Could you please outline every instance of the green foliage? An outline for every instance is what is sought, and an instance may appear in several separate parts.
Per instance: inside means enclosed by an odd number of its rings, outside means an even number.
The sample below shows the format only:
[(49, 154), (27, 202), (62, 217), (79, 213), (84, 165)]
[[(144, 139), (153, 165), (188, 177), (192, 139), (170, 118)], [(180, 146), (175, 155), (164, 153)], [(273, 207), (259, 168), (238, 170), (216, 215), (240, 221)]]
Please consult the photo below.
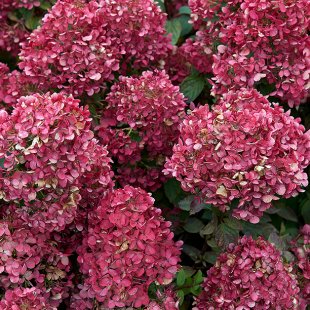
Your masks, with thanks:
[(184, 79), (180, 86), (180, 90), (183, 94), (186, 99), (187, 97), (187, 102), (191, 102), (195, 100), (202, 91), (205, 85), (205, 81), (204, 77), (196, 76), (191, 75), (193, 76), (189, 76)]
[(167, 30), (166, 36), (170, 33), (172, 33), (171, 42), (174, 46), (176, 44), (180, 36), (182, 28), (180, 21), (176, 19), (172, 19), (174, 20), (166, 20), (166, 24), (165, 26), (166, 32)]

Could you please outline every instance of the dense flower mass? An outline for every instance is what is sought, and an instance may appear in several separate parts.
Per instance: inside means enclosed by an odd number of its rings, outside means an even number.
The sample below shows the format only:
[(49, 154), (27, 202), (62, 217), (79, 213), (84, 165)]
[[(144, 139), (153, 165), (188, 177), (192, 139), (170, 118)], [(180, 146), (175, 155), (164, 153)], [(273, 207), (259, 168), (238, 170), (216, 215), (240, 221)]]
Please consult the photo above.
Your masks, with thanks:
[[(299, 105), (301, 100), (306, 96), (310, 83), (309, 75), (310, 71), (309, 46), (310, 42), (307, 32), (310, 19), (310, 9), (308, 0), (272, 1), (267, 2), (255, 1), (243, 1), (241, 5), (238, 0), (226, 2), (219, 1), (210, 6), (210, 1), (190, 0), (194, 26), (204, 25), (202, 32), (198, 32), (198, 41), (202, 41), (207, 46), (213, 46), (214, 58), (213, 72), (215, 76), (213, 93), (222, 94), (227, 92), (227, 88), (237, 89), (241, 87), (252, 86), (261, 82), (263, 78), (267, 78), (268, 84), (274, 84), (274, 90), (273, 94), (288, 102), (289, 106)], [(218, 20), (210, 25), (202, 19), (212, 18), (216, 10)], [(218, 46), (216, 51), (215, 46)]]
[(203, 285), (204, 289), (203, 293), (197, 298), (196, 305), (192, 310), (228, 309), (244, 310), (257, 309), (261, 310), (266, 309), (284, 310), (285, 309), (303, 309), (300, 307), (298, 283), (291, 267), (283, 262), (280, 251), (277, 251), (275, 247), (259, 236), (256, 242), (251, 238), (244, 237), (239, 239), (237, 245), (230, 244), (226, 252), (222, 254), (217, 260), (215, 265), (209, 269)]
[(154, 208), (154, 199), (142, 189), (125, 186), (124, 189), (118, 189), (103, 198), (94, 214), (89, 216), (92, 224), (83, 241), (83, 245), (77, 250), (79, 256), (77, 261), (81, 264), (80, 271), (86, 275), (83, 288), (79, 294), (80, 298), (94, 298), (108, 308), (129, 306), (138, 307), (149, 304), (148, 287), (154, 280), (157, 284), (166, 285), (172, 282), (173, 276), (179, 269), (178, 264), (182, 242), (173, 242), (173, 234), (168, 227), (172, 224), (165, 221), (160, 215), (162, 210)]
[(175, 177), (182, 182), (183, 189), (195, 193), (199, 190), (203, 199), (218, 206), (224, 212), (235, 198), (240, 199), (238, 208), (233, 211), (234, 216), (240, 219), (249, 220), (253, 223), (257, 223), (265, 210), (270, 208), (271, 201), (279, 199), (276, 194), (286, 198), (297, 195), (308, 183), (307, 176), (302, 170), (308, 166), (310, 158), (310, 132), (305, 132), (304, 126), (300, 124), (300, 119), (294, 119), (277, 104), (272, 108), (268, 100), (255, 90), (240, 89), (240, 91), (227, 93), (209, 112), (209, 106), (202, 106), (194, 110), (183, 123), (181, 130), (181, 138), (178, 144), (174, 146), (172, 158), (167, 160), (165, 173)]
[[(67, 224), (73, 221), (81, 194), (89, 193), (90, 197), (98, 197), (103, 194), (105, 189), (112, 187), (111, 178), (113, 174), (110, 169), (110, 160), (107, 156), (107, 151), (103, 146), (99, 146), (97, 140), (93, 138), (94, 134), (90, 129), (91, 124), (88, 110), (79, 107), (79, 100), (59, 94), (47, 95), (42, 96), (38, 94), (26, 97), (21, 97), (11, 115), (3, 110), (1, 111), (0, 134), (0, 157), (5, 159), (3, 168), (0, 167), (1, 178), (0, 189), (0, 197), (6, 201), (12, 201), (23, 200), (26, 205), (22, 208), (29, 211), (29, 221), (43, 230), (61, 230)], [(82, 190), (82, 184), (86, 185)]]
[(21, 61), (19, 65), (33, 83), (37, 83), (46, 87), (57, 87), (75, 95), (80, 95), (85, 91), (91, 96), (94, 92), (98, 93), (104, 81), (111, 81), (114, 77), (114, 72), (125, 73), (129, 62), (134, 59), (131, 65), (136, 68), (149, 66), (150, 62), (164, 58), (171, 49), (170, 36), (164, 37), (165, 32), (164, 27), (166, 17), (152, 0), (128, 1), (130, 0), (114, 1), (59, 0), (49, 13), (45, 15), (42, 21), (42, 27), (40, 27), (31, 34), (30, 39), (24, 46), (20, 54)]
[(23, 288), (25, 289), (17, 288), (13, 289), (15, 290), (10, 290), (5, 293), (5, 297), (0, 301), (0, 310), (25, 310), (23, 309), (32, 310), (55, 310), (58, 308), (53, 307), (46, 303), (45, 299), (42, 295), (40, 290), (34, 287), (30, 288)]
[(297, 274), (300, 279), (300, 285), (302, 292), (302, 297), (307, 301), (308, 305), (310, 301), (310, 225), (305, 225), (300, 231), (299, 237), (296, 241), (296, 237), (291, 243), (293, 246), (292, 250), (296, 257), (297, 270)]

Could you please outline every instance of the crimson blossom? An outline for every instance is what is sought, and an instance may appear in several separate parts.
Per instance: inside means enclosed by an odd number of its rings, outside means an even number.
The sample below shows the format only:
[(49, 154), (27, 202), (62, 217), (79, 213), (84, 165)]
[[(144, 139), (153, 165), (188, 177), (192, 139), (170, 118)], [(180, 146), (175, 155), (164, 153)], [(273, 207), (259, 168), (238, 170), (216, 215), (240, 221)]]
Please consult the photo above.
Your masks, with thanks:
[[(173, 234), (169, 228), (171, 223), (164, 220), (161, 216), (161, 210), (154, 207), (154, 199), (142, 189), (125, 185), (124, 189), (118, 189), (113, 192), (108, 193), (106, 197), (102, 199), (96, 211), (89, 218), (89, 229), (85, 236), (82, 246), (77, 249), (81, 272), (85, 275), (83, 287), (76, 299), (78, 303), (82, 303), (81, 299), (85, 299), (85, 310), (87, 303), (87, 299), (95, 299), (104, 307), (109, 308), (131, 306), (136, 308), (149, 305), (148, 288), (153, 281), (158, 285), (166, 285), (172, 282), (174, 274), (179, 270), (180, 248), (182, 241), (173, 242)], [(170, 303), (170, 299), (166, 299), (166, 304)]]
[(164, 27), (166, 16), (152, 0), (139, 0), (135, 1), (127, 0), (111, 1), (99, 0), (95, 1), (77, 0), (58, 0), (50, 12), (43, 17), (41, 26), (30, 35), (30, 40), (25, 43), (19, 56), (21, 60), (19, 66), (29, 77), (30, 81), (48, 88), (62, 88), (65, 92), (80, 96), (85, 90), (89, 96), (99, 92), (103, 82), (113, 80), (116, 72), (124, 74), (130, 61), (133, 68), (148, 67), (152, 61), (154, 63), (166, 57), (173, 45), (169, 43), (171, 35), (164, 37), (165, 31)]
[(14, 290), (10, 290), (6, 291), (4, 298), (0, 302), (0, 310), (25, 310), (23, 309), (32, 310), (57, 310), (57, 308), (50, 306), (52, 305), (47, 304), (45, 298), (41, 295), (41, 291), (35, 287), (30, 288), (15, 288)]
[[(42, 232), (46, 230), (53, 231), (63, 230), (65, 226), (73, 221), (81, 195), (94, 199), (103, 195), (106, 189), (114, 186), (110, 178), (114, 176), (110, 169), (111, 160), (107, 155), (107, 151), (103, 146), (99, 146), (97, 140), (93, 138), (94, 134), (90, 129), (91, 124), (90, 113), (87, 108), (79, 107), (79, 100), (56, 93), (52, 95), (48, 93), (44, 95), (35, 94), (31, 96), (21, 97), (11, 115), (4, 111), (0, 111), (0, 157), (5, 158), (4, 168), (0, 168), (0, 199), (17, 202), (22, 209), (28, 213), (28, 220), (32, 227), (39, 227)], [(20, 204), (21, 199), (25, 205)]]
[(231, 91), (215, 104), (210, 112), (208, 106), (201, 106), (193, 111), (183, 123), (181, 127), (181, 138), (178, 144), (173, 147), (174, 154), (171, 159), (167, 159), (164, 172), (179, 180), (184, 190), (194, 193), (198, 190), (201, 198), (219, 207), (221, 211), (229, 210), (232, 199), (240, 199), (238, 207), (233, 210), (233, 215), (239, 219), (248, 220), (253, 223), (257, 223), (265, 210), (271, 207), (271, 201), (279, 199), (277, 195), (287, 198), (294, 196), (303, 191), (302, 186), (308, 185), (307, 174), (302, 171), (308, 166), (310, 157), (310, 131), (305, 132), (304, 126), (300, 124), (300, 119), (295, 119), (289, 115), (290, 111), (285, 113), (282, 107), (275, 103), (273, 108), (267, 99), (254, 89), (242, 89), (236, 92)]
[[(226, 2), (218, 1), (210, 6), (211, 1), (191, 0), (189, 4), (192, 11), (193, 22), (197, 29), (201, 24), (201, 31), (197, 32), (198, 40), (205, 46), (213, 50), (214, 58), (213, 71), (214, 75), (213, 92), (217, 94), (223, 94), (230, 88), (236, 89), (247, 86), (252, 87), (262, 82), (263, 77), (275, 87), (272, 95), (278, 96), (292, 107), (299, 104), (306, 95), (310, 86), (310, 48), (310, 41), (307, 31), (309, 27), (310, 11), (310, 0), (292, 0), (286, 1), (280, 0), (272, 1), (248, 0), (244, 1), (234, 0)], [(210, 23), (204, 20), (213, 17), (216, 12), (217, 21)]]
[(292, 267), (284, 263), (281, 257), (281, 252), (260, 236), (256, 241), (251, 238), (243, 237), (238, 239), (237, 245), (231, 243), (228, 247), (226, 252), (222, 254), (217, 260), (215, 265), (208, 270), (203, 286), (204, 290), (196, 299), (194, 310), (251, 310), (249, 309), (262, 310), (272, 309), (279, 310), (295, 309), (302, 310), (306, 308), (300, 304), (299, 295), (299, 289), (296, 277), (292, 272)]
[(306, 300), (308, 305), (310, 302), (310, 225), (306, 225), (300, 229), (299, 237), (294, 239), (291, 243), (292, 247), (292, 251), (295, 255), (296, 259), (297, 274), (300, 280), (299, 286), (300, 286), (302, 293), (302, 297)]
[[(165, 178), (162, 174), (161, 170), (166, 157), (172, 155), (172, 147), (180, 135), (179, 126), (185, 115), (184, 109), (186, 105), (184, 96), (179, 92), (179, 87), (173, 85), (165, 71), (161, 71), (155, 70), (154, 72), (150, 71), (143, 72), (141, 77), (127, 77), (121, 76), (118, 83), (113, 84), (110, 92), (105, 99), (108, 103), (103, 113), (100, 125), (95, 128), (97, 131), (102, 143), (106, 145), (110, 155), (117, 160), (118, 164), (123, 164), (117, 171), (116, 179), (123, 185), (127, 182), (133, 186), (137, 186), (153, 191), (160, 187)], [(151, 165), (140, 163), (143, 148), (146, 149), (147, 153), (143, 158), (155, 164)]]

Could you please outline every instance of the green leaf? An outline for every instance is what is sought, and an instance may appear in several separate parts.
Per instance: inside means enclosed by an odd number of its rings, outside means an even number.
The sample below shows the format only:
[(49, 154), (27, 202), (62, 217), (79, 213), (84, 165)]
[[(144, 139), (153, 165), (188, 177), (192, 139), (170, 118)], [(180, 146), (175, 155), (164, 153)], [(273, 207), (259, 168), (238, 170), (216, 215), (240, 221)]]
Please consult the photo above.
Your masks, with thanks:
[[(294, 222), (298, 222), (298, 221), (297, 217), (295, 213), (291, 208), (287, 206), (283, 203), (280, 203), (276, 206), (280, 209), (277, 213), (278, 215), (287, 220), (294, 221)], [(310, 208), (309, 211), (310, 213)]]
[(184, 299), (184, 294), (183, 290), (178, 290), (177, 293), (178, 291), (177, 295), (177, 299), (181, 298), (179, 304), (181, 305), (183, 303)]
[(30, 20), (26, 21), (25, 24), (26, 27), (31, 30), (34, 30), (40, 25), (41, 17), (33, 16), (35, 17), (31, 17)]
[(269, 237), (272, 233), (276, 233), (276, 235), (279, 231), (275, 228), (273, 224), (269, 223), (265, 223), (260, 226), (262, 231), (262, 237), (263, 235), (265, 239), (268, 239)]
[(194, 197), (190, 196), (191, 197), (187, 197), (179, 202), (179, 208), (181, 208), (181, 209), (186, 211), (190, 211), (190, 208), (192, 201), (193, 203)]
[(177, 277), (177, 283), (178, 287), (181, 287), (185, 282), (186, 277), (185, 273), (183, 269), (181, 269), (178, 274)]
[(25, 20), (25, 21), (29, 21), (31, 18), (34, 12), (34, 7), (30, 10), (29, 10), (24, 7), (21, 7), (18, 9), (19, 11), (22, 15)]
[(206, 252), (205, 255), (205, 261), (213, 265), (215, 264), (218, 257), (218, 255), (214, 252)]
[(256, 224), (253, 224), (246, 221), (241, 221), (243, 228), (243, 234), (244, 234), (249, 237), (250, 236), (254, 237), (253, 238), (253, 239), (257, 239), (257, 237), (262, 235), (263, 233), (261, 228), (260, 225)]
[(142, 137), (139, 135), (139, 131), (135, 130), (133, 130), (130, 134), (131, 141), (132, 140), (137, 142), (141, 142), (142, 141)]
[(17, 22), (18, 20), (18, 18), (14, 13), (10, 12), (9, 13), (8, 12), (6, 16), (9, 18), (9, 19)]
[(166, 36), (170, 33), (172, 33), (171, 42), (174, 46), (176, 44), (179, 38), (181, 33), (181, 29), (182, 29), (180, 21), (176, 19), (172, 19), (174, 20), (166, 20), (166, 22), (165, 27), (164, 27), (167, 32), (165, 36)]
[(236, 244), (239, 236), (239, 234), (237, 230), (230, 228), (227, 224), (221, 223), (223, 224), (218, 225), (214, 232), (215, 238), (219, 247), (222, 249), (226, 249), (229, 244), (232, 243)]
[(199, 270), (194, 277), (194, 284), (196, 285), (201, 283), (204, 279), (204, 276), (203, 278), (201, 270)]
[(164, 185), (164, 190), (166, 195), (169, 200), (169, 201), (173, 203), (174, 201), (180, 193), (181, 191), (181, 183), (174, 178), (169, 178), (165, 184)]
[(41, 9), (46, 10), (51, 9), (51, 4), (47, 1), (45, 1), (41, 3), (40, 6)]
[(213, 222), (211, 222), (207, 224), (200, 232), (201, 235), (208, 235), (213, 233), (215, 229), (215, 226)]
[(304, 220), (306, 224), (310, 224), (310, 201), (308, 200), (306, 201), (300, 206), (301, 210), (301, 214), (304, 219)]
[(182, 15), (176, 19), (180, 22), (181, 26), (181, 30), (180, 37), (182, 37), (190, 33), (193, 28), (193, 25), (188, 23), (191, 19), (190, 16), (186, 15)]
[(261, 218), (260, 217), (259, 223), (262, 224), (266, 223), (271, 222), (271, 220), (270, 216), (266, 213), (265, 212)]
[(194, 261), (196, 261), (199, 254), (200, 254), (200, 250), (192, 246), (185, 244), (183, 244), (182, 247), (182, 251), (186, 254)]
[(191, 15), (191, 9), (187, 6), (182, 6), (179, 10), (179, 14), (186, 14)]
[(164, 12), (166, 12), (164, 2), (165, 1), (159, 0), (156, 2), (155, 3), (156, 5), (161, 8), (162, 12), (166, 13)]
[(276, 233), (272, 233), (269, 237), (268, 240), (270, 243), (274, 245), (277, 249), (278, 250), (282, 252), (284, 248), (285, 245), (283, 239), (280, 238)]
[(0, 167), (4, 169), (4, 166), (5, 158), (0, 158)]
[(239, 219), (238, 221), (238, 219), (234, 217), (229, 217), (231, 218), (225, 218), (224, 221), (230, 228), (237, 230), (243, 230), (242, 224), (241, 223)]
[(205, 80), (204, 77), (194, 76), (187, 76), (183, 81), (180, 86), (180, 92), (182, 93), (189, 103), (195, 100), (201, 92), (203, 89), (205, 84)]
[(188, 219), (183, 227), (183, 229), (190, 233), (198, 233), (204, 226), (204, 225), (199, 219), (195, 218), (188, 218)]
[(211, 206), (211, 204), (203, 203), (199, 203), (199, 201), (195, 199), (194, 199), (191, 204), (190, 207), (190, 215), (192, 215), (199, 212), (200, 211), (206, 208), (210, 208)]
[(191, 76), (199, 76), (200, 72), (199, 71), (195, 69), (193, 65), (191, 65)]
[(190, 277), (196, 272), (195, 269), (191, 268), (193, 267), (187, 266), (183, 266), (182, 269), (184, 271), (186, 279), (188, 277)]

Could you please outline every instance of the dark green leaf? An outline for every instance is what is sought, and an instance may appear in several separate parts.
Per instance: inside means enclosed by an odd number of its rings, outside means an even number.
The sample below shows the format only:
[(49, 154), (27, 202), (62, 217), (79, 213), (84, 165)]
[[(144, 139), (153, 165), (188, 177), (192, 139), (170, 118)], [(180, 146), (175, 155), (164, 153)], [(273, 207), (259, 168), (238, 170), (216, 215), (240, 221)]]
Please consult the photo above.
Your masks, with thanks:
[(203, 203), (199, 203), (199, 201), (195, 199), (194, 199), (191, 204), (190, 207), (190, 215), (192, 215), (199, 212), (200, 211), (206, 208), (208, 208), (212, 206), (209, 204)]
[(301, 214), (304, 219), (304, 220), (306, 224), (310, 224), (310, 201), (308, 200), (302, 204), (301, 207)]
[(193, 267), (187, 266), (183, 266), (182, 269), (185, 273), (186, 278), (189, 277), (190, 277), (196, 272), (195, 269), (191, 268)]
[(183, 229), (190, 233), (197, 233), (202, 229), (204, 225), (199, 219), (195, 218), (188, 218), (188, 219), (183, 227)]
[(4, 169), (4, 166), (5, 158), (0, 158), (0, 167)]
[(193, 65), (191, 65), (191, 76), (197, 76), (201, 73), (199, 71), (195, 69)]
[(211, 264), (214, 265), (216, 262), (218, 255), (214, 252), (206, 252), (205, 255), (205, 261), (206, 261)]
[(183, 93), (184, 97), (187, 98), (187, 101), (190, 102), (194, 101), (198, 96), (200, 94), (204, 87), (205, 83), (204, 77), (194, 76), (189, 76), (184, 79), (180, 86), (180, 92)]
[(208, 239), (207, 244), (212, 248), (217, 248), (218, 246), (217, 242), (216, 242), (215, 238), (213, 238), (209, 240)]
[(200, 231), (201, 236), (202, 235), (208, 235), (213, 233), (215, 229), (215, 225), (214, 225), (213, 221), (209, 223)]
[(185, 244), (183, 244), (182, 249), (182, 251), (186, 254), (194, 261), (196, 261), (199, 254), (200, 254), (200, 250), (192, 246)]
[(239, 236), (238, 231), (229, 227), (227, 224), (221, 223), (223, 224), (218, 225), (215, 230), (214, 232), (215, 238), (219, 247), (222, 249), (226, 249), (229, 244), (232, 243), (236, 244)]
[(31, 20), (26, 21), (25, 24), (26, 27), (31, 30), (34, 30), (40, 25), (41, 17), (34, 16), (29, 19)]
[(241, 223), (239, 219), (238, 221), (238, 219), (234, 217), (229, 217), (231, 218), (225, 218), (224, 220), (227, 225), (231, 228), (238, 230), (243, 230), (242, 224)]
[(191, 13), (191, 9), (187, 6), (182, 6), (179, 10), (179, 14), (186, 14), (190, 15)]
[(181, 191), (181, 183), (174, 178), (169, 178), (165, 184), (164, 185), (164, 190), (166, 195), (170, 202), (174, 202), (174, 201), (180, 193)]
[(268, 240), (270, 243), (274, 245), (277, 249), (278, 250), (282, 252), (284, 248), (285, 245), (283, 239), (280, 238), (276, 233), (272, 233), (269, 237)]
[(274, 233), (278, 233), (279, 231), (270, 223), (267, 223), (260, 225), (262, 232), (262, 237), (263, 235), (265, 239), (268, 239), (271, 234)]
[(181, 287), (185, 282), (186, 277), (185, 273), (183, 269), (181, 269), (178, 274), (177, 277), (177, 283), (178, 287)]
[(252, 238), (254, 239), (258, 238), (257, 237), (262, 235), (262, 230), (259, 224), (253, 224), (246, 221), (241, 221), (243, 229), (242, 233), (249, 237), (250, 236), (254, 237)]
[(51, 4), (47, 1), (45, 1), (41, 3), (40, 6), (41, 9), (46, 10), (51, 9)]
[(179, 202), (179, 204), (178, 204), (181, 209), (186, 211), (190, 211), (190, 208), (192, 201), (193, 203), (194, 197), (190, 196), (191, 197), (187, 197)]
[(165, 36), (166, 36), (170, 33), (172, 33), (171, 42), (174, 46), (176, 44), (180, 36), (181, 32), (181, 24), (179, 20), (175, 19), (171, 20), (166, 20), (165, 28), (167, 32)]
[(22, 15), (25, 20), (25, 21), (29, 21), (31, 18), (34, 12), (34, 7), (30, 10), (29, 10), (24, 7), (21, 7), (18, 9), (19, 11)]
[(183, 303), (184, 299), (184, 294), (183, 290), (178, 290), (177, 293), (178, 291), (177, 295), (177, 299), (181, 298), (179, 304), (181, 305)]
[(291, 252), (287, 251), (285, 251), (284, 250), (283, 255), (288, 263), (294, 258), (294, 257)]
[(259, 223), (262, 224), (269, 222), (271, 222), (271, 220), (270, 216), (266, 213), (264, 213), (262, 218), (261, 216)]
[[(282, 203), (280, 203), (276, 206), (280, 209), (277, 213), (278, 215), (287, 220), (293, 221), (296, 222), (298, 221), (295, 213), (291, 208)], [(309, 211), (310, 213), (310, 208)]]
[(188, 23), (189, 20), (191, 20), (190, 16), (186, 15), (182, 15), (176, 19), (180, 22), (181, 26), (181, 30), (180, 37), (182, 37), (190, 33), (193, 28), (193, 25)]
[(161, 0), (157, 0), (159, 1), (155, 2), (156, 5), (161, 8), (162, 12), (166, 13), (164, 12), (166, 12), (164, 2)]

